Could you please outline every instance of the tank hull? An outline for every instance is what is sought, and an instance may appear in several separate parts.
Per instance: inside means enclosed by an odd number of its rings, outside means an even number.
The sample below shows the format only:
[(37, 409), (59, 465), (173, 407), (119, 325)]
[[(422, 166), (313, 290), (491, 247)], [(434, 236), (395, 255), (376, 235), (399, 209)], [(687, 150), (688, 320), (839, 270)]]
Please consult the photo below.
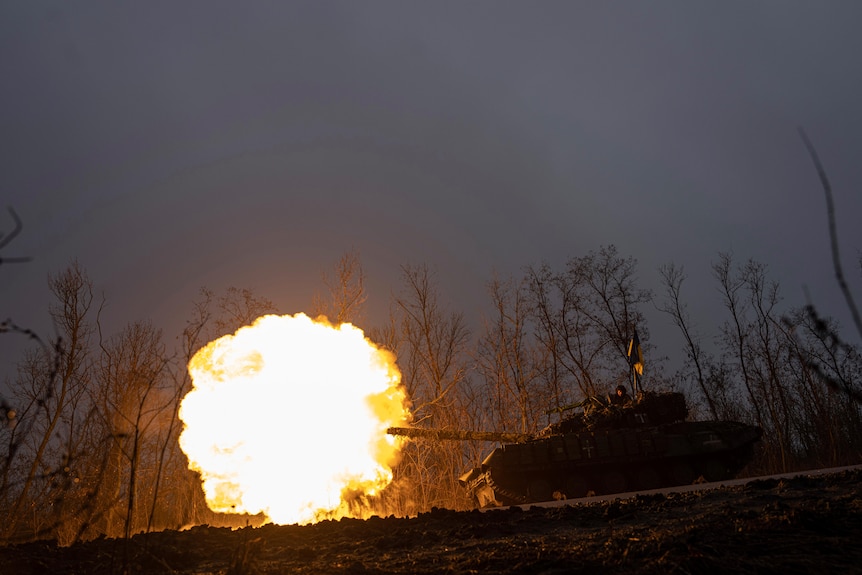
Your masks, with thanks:
[(735, 476), (753, 457), (753, 448), (762, 433), (759, 428), (738, 422), (722, 421), (688, 422), (681, 421), (659, 426), (570, 432), (535, 439), (522, 443), (507, 444), (493, 450), (480, 465), (462, 476), (460, 482), (480, 507), (526, 504), (557, 499), (564, 499), (690, 484), (701, 477), (708, 481), (717, 481)]

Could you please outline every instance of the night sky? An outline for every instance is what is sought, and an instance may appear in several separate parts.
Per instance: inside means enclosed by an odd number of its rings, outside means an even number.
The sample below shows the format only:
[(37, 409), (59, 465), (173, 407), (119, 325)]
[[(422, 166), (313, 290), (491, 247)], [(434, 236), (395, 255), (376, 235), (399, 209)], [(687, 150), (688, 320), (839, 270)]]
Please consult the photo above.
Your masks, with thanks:
[[(103, 315), (108, 330), (148, 318), (171, 339), (180, 332), (199, 288), (249, 287), (290, 313), (308, 310), (322, 277), (349, 250), (359, 251), (367, 277), (369, 326), (382, 325), (403, 264), (426, 264), (435, 272), (444, 304), (473, 318), (486, 305), (485, 284), (494, 274), (519, 274), (525, 265), (546, 261), (556, 266), (609, 243), (638, 260), (641, 287), (660, 291), (656, 268), (667, 261), (685, 266), (689, 279), (682, 289), (701, 332), (715, 333), (722, 302), (709, 270), (720, 251), (765, 262), (789, 304), (805, 304), (805, 288), (822, 310), (849, 325), (833, 276), (822, 188), (797, 129), (802, 125), (817, 148), (833, 185), (845, 273), (861, 299), (858, 254), (862, 241), (862, 33), (862, 2), (767, 1), (677, 2), (4, 2), (0, 8), (0, 198), (20, 214), (25, 230), (1, 255), (33, 257), (31, 263), (1, 266), (0, 316), (49, 332), (47, 278), (77, 258), (108, 302)], [(677, 354), (680, 342), (667, 317), (649, 308), (652, 344), (665, 354)], [(0, 231), (9, 233), (13, 221), (3, 212)]]

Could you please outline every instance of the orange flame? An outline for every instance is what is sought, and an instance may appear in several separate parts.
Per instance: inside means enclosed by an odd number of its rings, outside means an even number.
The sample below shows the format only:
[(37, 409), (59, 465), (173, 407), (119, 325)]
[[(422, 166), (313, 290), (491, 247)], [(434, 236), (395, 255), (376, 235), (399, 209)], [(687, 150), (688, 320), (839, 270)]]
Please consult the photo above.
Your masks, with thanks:
[(391, 468), (397, 461), (401, 440), (386, 434), (386, 429), (409, 421), (409, 413), (394, 356), (368, 340), (361, 330), (348, 323), (334, 326), (322, 317), (315, 321), (303, 314), (262, 317), (253, 324), (209, 343), (194, 356), (188, 366), (194, 388), (184, 397), (179, 414), (185, 426), (179, 440), (193, 470), (200, 471), (208, 506), (218, 512), (265, 514), (270, 521), (281, 524), (314, 522), (320, 518), (349, 516), (346, 499), (350, 493), (375, 495), (392, 480)]

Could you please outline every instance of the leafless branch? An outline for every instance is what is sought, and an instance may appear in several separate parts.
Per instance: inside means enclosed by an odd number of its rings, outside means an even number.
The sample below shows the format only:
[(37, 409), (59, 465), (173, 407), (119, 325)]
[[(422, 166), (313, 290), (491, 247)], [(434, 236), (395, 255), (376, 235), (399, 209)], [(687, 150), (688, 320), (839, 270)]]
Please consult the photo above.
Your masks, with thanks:
[[(7, 208), (14, 222), (15, 226), (11, 232), (4, 236), (0, 233), (0, 249), (2, 249), (9, 245), (14, 238), (17, 237), (23, 228), (23, 225), (21, 220), (13, 208), (11, 206)], [(0, 264), (7, 263), (24, 263), (28, 262), (33, 258), (27, 257), (0, 257)]]
[(857, 307), (845, 279), (839, 255), (839, 246), (838, 242), (831, 185), (813, 144), (802, 127), (799, 127), (798, 131), (811, 157), (820, 178), (826, 199), (832, 257), (837, 281), (853, 318), (858, 333), (862, 336), (862, 321)]

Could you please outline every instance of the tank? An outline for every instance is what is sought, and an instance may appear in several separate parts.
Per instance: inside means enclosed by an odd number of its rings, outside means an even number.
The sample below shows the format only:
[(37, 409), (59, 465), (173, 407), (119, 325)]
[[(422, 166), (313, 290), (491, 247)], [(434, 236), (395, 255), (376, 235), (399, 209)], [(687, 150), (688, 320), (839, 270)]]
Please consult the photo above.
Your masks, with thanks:
[(686, 421), (688, 410), (682, 393), (641, 392), (635, 400), (622, 406), (592, 398), (579, 406), (584, 410), (534, 434), (521, 434), (405, 428), (389, 428), (389, 434), (444, 440), (468, 440), (502, 442), (479, 465), (461, 476), (460, 482), (479, 507), (507, 506), (596, 495), (646, 490), (690, 484), (698, 480), (719, 481), (733, 477), (752, 459), (755, 445), (761, 436), (761, 428), (736, 421)]

